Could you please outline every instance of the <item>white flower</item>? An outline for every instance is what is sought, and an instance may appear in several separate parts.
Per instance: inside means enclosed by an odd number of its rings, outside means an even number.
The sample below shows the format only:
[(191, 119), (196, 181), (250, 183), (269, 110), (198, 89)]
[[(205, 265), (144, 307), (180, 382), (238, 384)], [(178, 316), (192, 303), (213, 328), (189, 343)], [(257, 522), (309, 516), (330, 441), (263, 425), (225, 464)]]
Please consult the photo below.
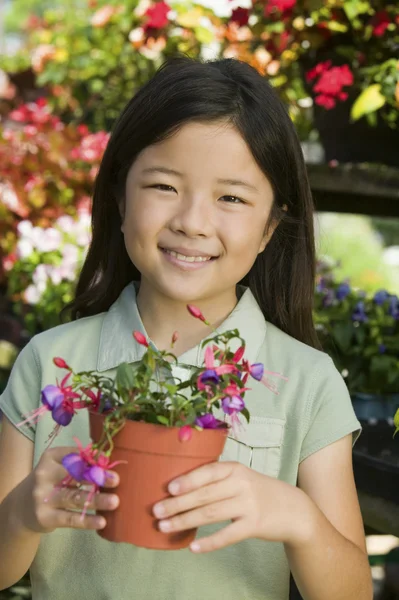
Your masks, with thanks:
[(29, 257), (32, 253), (34, 248), (31, 241), (27, 239), (20, 239), (17, 243), (16, 247), (16, 251), (18, 258), (24, 259)]
[(56, 222), (62, 231), (69, 234), (73, 232), (75, 228), (76, 224), (76, 222), (71, 216), (67, 215), (63, 215), (58, 218)]
[(48, 275), (48, 266), (44, 264), (39, 264), (33, 273), (32, 278), (33, 283), (38, 287), (44, 291), (47, 285)]
[(143, 17), (148, 9), (149, 8), (151, 7), (151, 0), (140, 0), (137, 6), (134, 10), (133, 13), (138, 17)]
[(75, 245), (71, 244), (65, 244), (63, 248), (62, 247), (63, 264), (68, 266), (72, 265), (76, 265), (77, 262), (79, 257), (79, 251), (77, 247)]
[(36, 240), (36, 248), (41, 252), (49, 252), (57, 250), (60, 246), (62, 241), (62, 237), (61, 232), (54, 228), (50, 228), (44, 229), (40, 238)]
[(23, 220), (18, 223), (17, 228), (18, 233), (22, 236), (27, 237), (31, 234), (33, 227), (32, 223), (28, 220)]
[(33, 305), (38, 303), (40, 299), (42, 294), (36, 286), (31, 284), (26, 289), (23, 293), (23, 297), (24, 301), (28, 304), (32, 304)]
[(58, 285), (62, 280), (63, 278), (61, 270), (61, 268), (55, 266), (50, 269), (49, 270), (49, 276), (51, 280), (51, 281), (54, 285)]

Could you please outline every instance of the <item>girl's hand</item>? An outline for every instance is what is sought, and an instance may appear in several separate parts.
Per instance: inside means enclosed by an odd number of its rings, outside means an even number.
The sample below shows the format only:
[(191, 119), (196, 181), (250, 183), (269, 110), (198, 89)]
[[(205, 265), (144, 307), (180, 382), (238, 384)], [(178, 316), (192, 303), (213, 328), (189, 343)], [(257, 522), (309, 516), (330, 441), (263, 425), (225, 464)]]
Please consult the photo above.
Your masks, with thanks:
[(236, 462), (215, 462), (199, 468), (177, 479), (169, 484), (169, 491), (174, 497), (162, 501), (154, 506), (153, 513), (158, 518), (162, 518), (158, 527), (166, 533), (186, 530), (209, 524), (232, 520), (233, 522), (213, 535), (194, 541), (190, 547), (193, 552), (208, 552), (228, 546), (249, 538), (256, 538), (296, 545), (306, 539), (310, 519), (309, 498), (298, 488), (279, 480), (259, 473)]
[[(68, 473), (61, 463), (63, 457), (77, 449), (69, 447), (57, 447), (45, 451), (36, 467), (28, 477), (29, 481), (28, 485), (29, 501), (25, 496), (22, 519), (23, 525), (28, 529), (40, 533), (50, 532), (57, 528), (64, 527), (82, 529), (102, 529), (105, 525), (105, 519), (100, 516), (86, 514), (82, 520), (81, 516), (88, 493), (77, 487), (78, 483), (65, 488), (56, 488)], [(113, 510), (119, 505), (119, 498), (115, 494), (99, 493), (93, 499), (87, 508), (97, 510)], [(110, 477), (107, 481), (106, 487), (113, 488), (119, 484), (119, 476), (114, 472), (110, 472)]]

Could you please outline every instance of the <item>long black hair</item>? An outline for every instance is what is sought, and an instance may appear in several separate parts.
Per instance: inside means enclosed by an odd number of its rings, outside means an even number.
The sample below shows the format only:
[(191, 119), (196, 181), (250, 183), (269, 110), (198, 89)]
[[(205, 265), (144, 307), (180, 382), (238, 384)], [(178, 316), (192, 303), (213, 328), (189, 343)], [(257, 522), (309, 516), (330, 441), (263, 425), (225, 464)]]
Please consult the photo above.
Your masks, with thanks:
[(252, 153), (257, 163), (270, 182), (274, 192), (274, 202), (271, 215), (279, 224), (266, 248), (257, 258), (249, 273), (242, 282), (250, 287), (267, 320), (297, 339), (311, 346), (319, 347), (312, 316), (315, 268), (315, 250), (313, 224), (313, 204), (302, 152), (295, 129), (285, 107), (269, 83), (250, 65), (235, 59), (225, 59), (210, 61), (195, 60), (185, 56), (175, 56), (164, 63), (153, 77), (131, 99), (115, 123), (96, 178), (92, 209), (92, 240), (76, 286), (75, 298), (63, 311), (70, 310), (72, 319), (96, 314), (108, 310), (129, 282), (140, 279), (140, 274), (130, 259), (125, 248), (118, 203), (124, 203), (127, 174), (139, 153), (148, 146), (172, 135), (188, 121), (228, 121), (239, 131)]

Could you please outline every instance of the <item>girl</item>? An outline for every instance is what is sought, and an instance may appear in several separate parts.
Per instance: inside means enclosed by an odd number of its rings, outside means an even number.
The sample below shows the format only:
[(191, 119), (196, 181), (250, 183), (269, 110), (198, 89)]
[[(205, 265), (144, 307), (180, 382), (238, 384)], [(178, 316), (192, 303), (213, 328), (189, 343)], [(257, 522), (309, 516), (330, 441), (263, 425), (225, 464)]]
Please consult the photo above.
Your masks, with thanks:
[[(0, 449), (0, 589), (12, 585), (30, 568), (34, 598), (41, 600), (109, 599), (120, 600), (220, 600), (287, 600), (291, 570), (304, 600), (371, 600), (372, 590), (362, 523), (352, 472), (351, 449), (360, 432), (345, 384), (328, 356), (320, 351), (311, 320), (314, 279), (314, 249), (312, 201), (300, 146), (288, 114), (267, 82), (250, 65), (229, 59), (205, 63), (179, 56), (165, 64), (128, 104), (115, 126), (98, 173), (93, 201), (93, 237), (72, 304), (72, 321), (35, 336), (18, 357), (0, 404), (5, 416)], [(51, 357), (61, 356), (76, 370), (96, 370), (110, 376), (120, 363), (140, 360), (142, 349), (132, 337), (132, 330), (142, 330), (158, 348), (166, 348), (175, 329), (181, 334), (175, 349), (188, 374), (192, 365), (202, 365), (200, 343), (210, 332), (187, 313), (186, 303), (198, 305), (211, 323), (222, 330), (237, 326), (247, 342), (247, 357), (289, 377), (277, 397), (256, 383), (246, 398), (252, 421), (235, 439), (229, 439), (221, 461), (193, 471), (170, 484), (170, 498), (152, 508), (162, 531), (176, 531), (200, 526), (200, 535), (190, 549), (173, 552), (152, 551), (102, 540), (94, 531), (104, 526), (104, 518), (91, 514), (80, 520), (85, 494), (72, 488), (47, 497), (65, 473), (60, 460), (71, 451), (74, 436), (89, 443), (87, 411), (81, 411), (56, 439), (56, 448), (44, 450), (53, 423), (49, 414), (34, 427), (15, 428), (23, 416), (40, 404), (40, 390), (59, 375)], [(116, 473), (108, 491), (96, 496), (92, 509), (113, 510), (118, 504)]]

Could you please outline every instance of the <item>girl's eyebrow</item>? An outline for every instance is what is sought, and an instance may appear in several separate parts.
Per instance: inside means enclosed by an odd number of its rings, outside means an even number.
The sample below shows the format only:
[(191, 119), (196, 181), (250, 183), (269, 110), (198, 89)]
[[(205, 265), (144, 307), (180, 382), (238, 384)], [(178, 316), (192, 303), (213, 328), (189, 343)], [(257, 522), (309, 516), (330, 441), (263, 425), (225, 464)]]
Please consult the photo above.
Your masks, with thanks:
[[(218, 179), (216, 182), (229, 185), (234, 186), (244, 187), (256, 192), (260, 191), (254, 186), (248, 182), (242, 180), (227, 178), (225, 179)], [(150, 167), (142, 170), (143, 174), (161, 173), (183, 177), (183, 174), (175, 170), (165, 167), (159, 166)]]

